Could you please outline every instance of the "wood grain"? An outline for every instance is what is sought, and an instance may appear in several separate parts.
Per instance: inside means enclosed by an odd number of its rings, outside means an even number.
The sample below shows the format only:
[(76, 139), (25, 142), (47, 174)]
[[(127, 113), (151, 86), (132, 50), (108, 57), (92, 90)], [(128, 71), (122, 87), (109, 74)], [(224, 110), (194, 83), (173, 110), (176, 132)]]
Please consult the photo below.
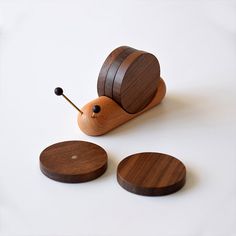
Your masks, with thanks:
[(130, 55), (132, 52), (137, 51), (137, 50), (130, 47), (127, 47), (115, 58), (114, 59), (108, 70), (105, 81), (105, 96), (107, 96), (111, 98), (113, 98), (113, 83), (117, 72), (121, 64), (129, 54)]
[(186, 169), (183, 163), (179, 160), (169, 155), (160, 153), (148, 152), (146, 153), (138, 153), (130, 156), (121, 161), (117, 169), (117, 179), (120, 185), (125, 189), (130, 192), (141, 195), (154, 196), (160, 196), (170, 194), (176, 192), (184, 186), (186, 178)]
[(107, 155), (105, 150), (99, 146), (95, 144), (89, 142), (81, 141), (67, 141), (54, 144), (46, 148), (40, 155), (40, 168), (43, 174), (52, 179), (57, 181), (69, 183), (76, 183), (89, 181), (94, 179), (98, 177), (104, 173), (107, 167)]
[[(102, 135), (123, 124), (132, 119), (138, 116), (144, 112), (152, 108), (160, 103), (164, 97), (166, 93), (166, 87), (164, 82), (161, 78), (157, 84), (158, 89), (155, 96), (151, 102), (140, 112), (134, 114), (130, 114), (125, 111), (120, 105), (110, 98), (106, 97), (107, 96), (102, 96), (92, 101), (87, 104), (82, 108), (83, 114), (78, 114), (78, 124), (81, 130), (88, 135), (95, 136)], [(95, 105), (99, 105), (101, 107), (101, 111), (97, 114), (95, 118), (92, 118), (93, 108)]]
[(124, 59), (117, 72), (113, 84), (113, 99), (117, 102), (129, 113), (133, 114), (139, 112), (145, 108), (150, 102), (156, 94), (157, 84), (160, 77), (160, 66), (158, 61), (154, 55), (141, 51), (135, 51)]
[(99, 96), (104, 96), (105, 94), (105, 86), (107, 74), (109, 69), (112, 64), (116, 59), (119, 55), (121, 53), (126, 49), (129, 47), (125, 46), (120, 46), (112, 51), (108, 56), (104, 62), (99, 73), (97, 84), (97, 91)]

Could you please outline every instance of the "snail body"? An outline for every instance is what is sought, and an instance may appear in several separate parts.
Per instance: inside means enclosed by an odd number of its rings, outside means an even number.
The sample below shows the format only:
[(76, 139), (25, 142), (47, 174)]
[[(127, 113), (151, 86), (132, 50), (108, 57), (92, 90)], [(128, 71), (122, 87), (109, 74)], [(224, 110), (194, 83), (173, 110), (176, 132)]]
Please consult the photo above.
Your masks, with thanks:
[[(158, 83), (158, 91), (150, 103), (141, 111), (137, 113), (133, 114), (127, 113), (120, 105), (110, 98), (106, 96), (102, 96), (92, 101), (87, 104), (82, 108), (83, 114), (78, 113), (78, 124), (81, 130), (86, 134), (92, 136), (97, 136), (102, 135), (110, 131), (132, 119), (138, 116), (144, 112), (152, 108), (160, 103), (164, 97), (166, 93), (166, 86), (164, 80), (160, 79)], [(95, 104), (100, 105), (101, 109), (100, 113), (95, 117), (93, 119), (93, 108)]]

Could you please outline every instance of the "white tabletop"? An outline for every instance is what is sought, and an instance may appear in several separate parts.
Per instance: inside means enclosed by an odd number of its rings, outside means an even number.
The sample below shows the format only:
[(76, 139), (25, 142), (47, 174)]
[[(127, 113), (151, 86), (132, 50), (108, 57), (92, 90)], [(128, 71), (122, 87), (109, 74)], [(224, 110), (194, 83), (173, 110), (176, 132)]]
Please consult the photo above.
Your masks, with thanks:
[[(147, 236), (165, 235), (196, 236), (236, 236), (236, 74), (236, 1), (155, 1), (133, 0), (111, 1), (106, 0), (94, 1), (6, 1), (0, 1), (0, 148), (0, 236), (7, 236), (75, 236), (79, 235), (94, 236)], [(64, 87), (64, 93), (80, 107), (97, 97), (96, 84), (99, 71), (107, 55), (115, 48), (122, 45), (127, 45), (153, 53), (158, 57), (161, 65), (161, 74), (166, 82), (168, 91), (165, 99), (161, 105), (102, 137), (89, 137), (81, 132), (76, 123), (77, 113), (63, 98), (54, 96), (53, 89), (58, 86)], [(172, 195), (161, 197), (146, 197), (129, 193), (119, 186), (116, 180), (116, 169), (119, 162), (132, 153), (152, 151), (170, 154), (184, 162), (187, 168), (187, 183), (182, 190)], [(91, 182), (80, 184), (64, 184), (46, 178), (39, 170), (39, 154), (46, 146), (65, 140), (84, 140), (96, 143), (105, 148), (109, 157), (109, 168), (103, 176)]]

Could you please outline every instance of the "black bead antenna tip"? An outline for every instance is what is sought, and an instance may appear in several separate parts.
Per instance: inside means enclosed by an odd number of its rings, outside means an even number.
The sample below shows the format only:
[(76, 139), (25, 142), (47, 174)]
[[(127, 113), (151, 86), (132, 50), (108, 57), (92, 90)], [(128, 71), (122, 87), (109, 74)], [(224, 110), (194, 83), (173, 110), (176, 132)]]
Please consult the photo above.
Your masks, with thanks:
[(54, 93), (58, 96), (61, 96), (63, 93), (63, 89), (60, 87), (58, 87), (54, 89)]
[(62, 95), (73, 107), (79, 111), (82, 116), (83, 112), (70, 100), (67, 96), (63, 94), (63, 89), (60, 87), (58, 87), (54, 89), (54, 93), (58, 96), (61, 96)]

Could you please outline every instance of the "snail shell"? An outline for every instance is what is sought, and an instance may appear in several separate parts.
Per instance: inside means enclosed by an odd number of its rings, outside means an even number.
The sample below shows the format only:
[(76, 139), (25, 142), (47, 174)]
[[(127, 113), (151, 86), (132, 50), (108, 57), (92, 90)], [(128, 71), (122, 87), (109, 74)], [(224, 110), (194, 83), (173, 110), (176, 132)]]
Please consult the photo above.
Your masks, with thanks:
[(99, 96), (106, 96), (112, 99), (116, 102), (127, 112), (131, 114), (137, 113), (143, 110), (151, 101), (157, 92), (158, 82), (160, 79), (160, 66), (157, 58), (153, 55), (147, 52), (142, 51), (129, 47), (125, 46), (121, 46), (112, 51), (105, 61), (100, 71), (98, 79), (97, 88)]

